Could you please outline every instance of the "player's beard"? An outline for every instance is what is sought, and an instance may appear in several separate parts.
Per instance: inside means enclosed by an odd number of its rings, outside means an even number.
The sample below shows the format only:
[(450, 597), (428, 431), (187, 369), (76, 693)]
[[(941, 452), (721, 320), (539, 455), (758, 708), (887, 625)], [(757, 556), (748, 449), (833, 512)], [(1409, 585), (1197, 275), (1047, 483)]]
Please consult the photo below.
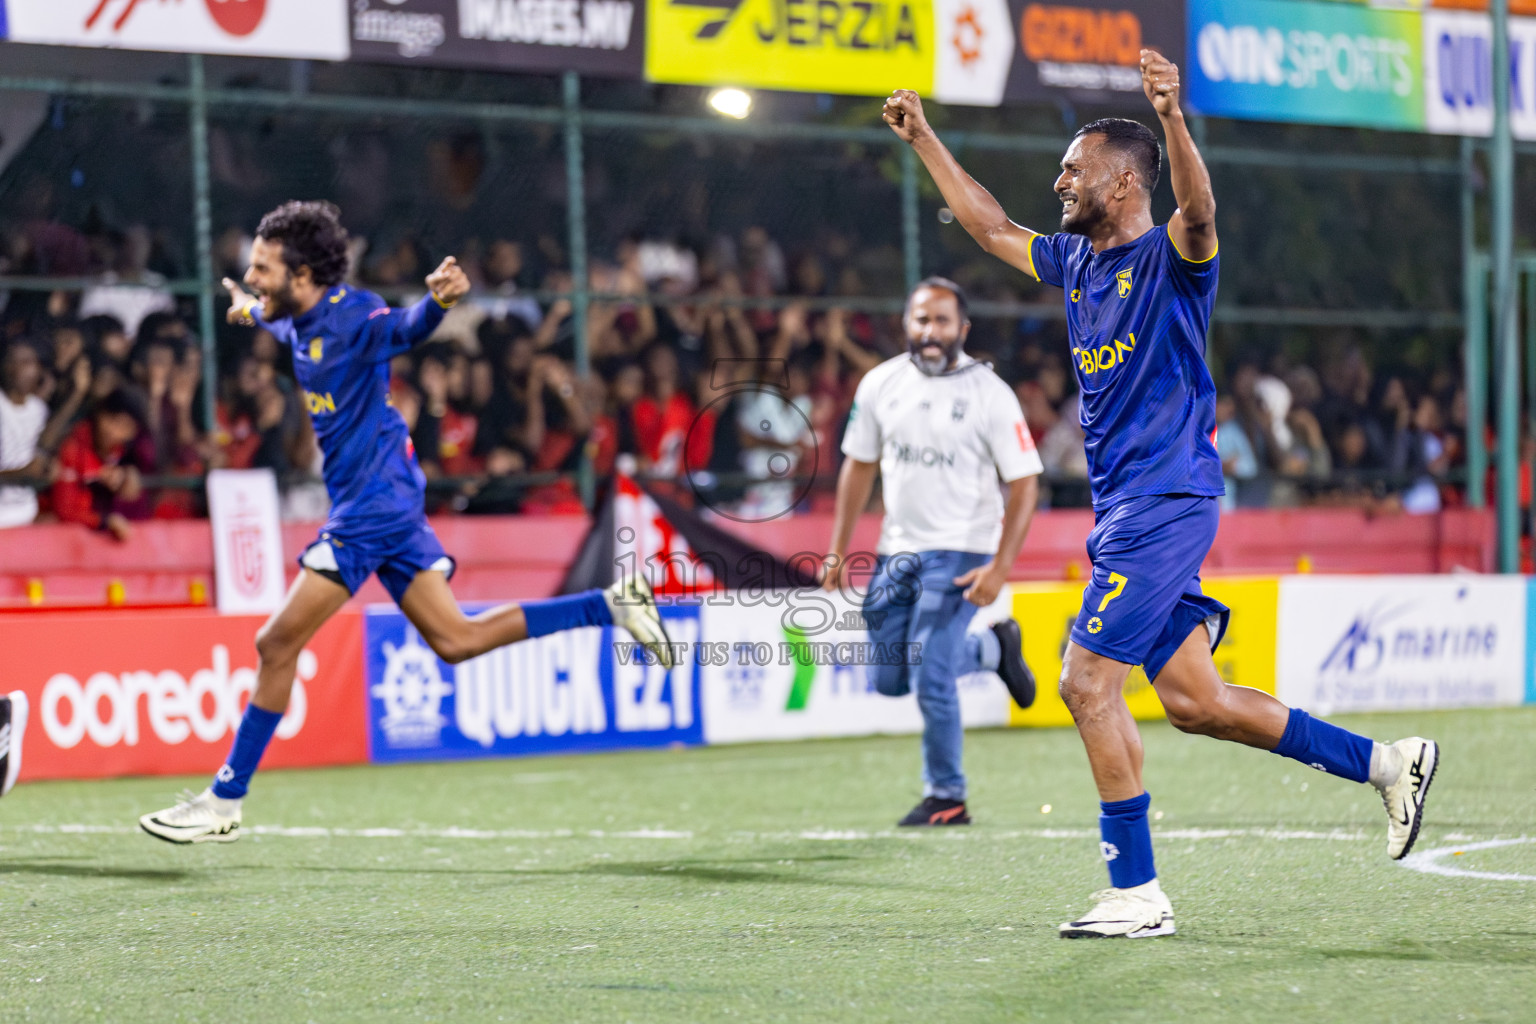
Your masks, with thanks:
[(296, 312), (297, 302), (293, 294), (291, 272), (285, 275), (282, 285), (277, 288), (263, 293), (258, 297), (262, 303), (262, 316), (270, 322), (286, 316), (291, 316)]
[(920, 371), (929, 376), (941, 375), (951, 369), (957, 360), (964, 340), (957, 338), (947, 342), (937, 339), (931, 339), (931, 343), (935, 343), (943, 350), (940, 354), (932, 356), (924, 355), (923, 345), (928, 342), (908, 338), (909, 355)]
[(1078, 192), (1075, 206), (1069, 211), (1064, 211), (1060, 223), (1060, 229), (1064, 232), (1088, 236), (1106, 217), (1107, 209), (1092, 193)]

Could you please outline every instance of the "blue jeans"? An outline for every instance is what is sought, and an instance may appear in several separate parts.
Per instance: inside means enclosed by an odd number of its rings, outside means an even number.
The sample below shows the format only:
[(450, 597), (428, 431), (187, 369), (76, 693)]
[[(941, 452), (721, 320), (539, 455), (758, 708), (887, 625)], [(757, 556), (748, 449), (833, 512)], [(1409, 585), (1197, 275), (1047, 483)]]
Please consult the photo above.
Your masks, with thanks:
[(957, 800), (966, 799), (966, 782), (962, 767), (963, 730), (956, 678), (978, 670), (981, 664), (978, 640), (966, 636), (967, 627), (977, 608), (963, 598), (963, 588), (954, 585), (953, 579), (989, 561), (989, 554), (939, 550), (879, 557), (862, 609), (872, 644), (919, 644), (913, 664), (880, 664), (869, 667), (876, 690), (885, 696), (902, 696), (914, 689), (923, 719), (924, 795)]

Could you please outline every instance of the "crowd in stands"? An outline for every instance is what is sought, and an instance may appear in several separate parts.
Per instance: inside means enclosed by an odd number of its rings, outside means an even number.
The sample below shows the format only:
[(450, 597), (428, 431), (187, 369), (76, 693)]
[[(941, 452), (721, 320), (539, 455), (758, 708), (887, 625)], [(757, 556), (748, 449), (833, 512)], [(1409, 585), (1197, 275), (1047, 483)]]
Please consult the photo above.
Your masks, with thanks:
[[(828, 308), (828, 298), (862, 293), (856, 271), (840, 251), (786, 252), (763, 227), (699, 250), (637, 238), (591, 266), (585, 339), (591, 374), (578, 374), (574, 311), (569, 300), (537, 301), (571, 289), (570, 274), (505, 237), (468, 242), (458, 255), (473, 281), (472, 299), (453, 309), (432, 339), (392, 365), (391, 401), (409, 425), (434, 512), (578, 511), (577, 469), (587, 460), (598, 480), (619, 469), (674, 481), (684, 474), (713, 507), (766, 511), (829, 501), (843, 427), (861, 374), (905, 348), (899, 316)], [(177, 268), (157, 255), (156, 235), (143, 227), (89, 233), (40, 220), (0, 234), (0, 276), (92, 277), (84, 291), (0, 290), (0, 527), (53, 518), (129, 537), (135, 520), (201, 515), (200, 475), (215, 467), (270, 467), (283, 479), (289, 516), (320, 519), (325, 510), (320, 458), (286, 350), (265, 331), (220, 327), (216, 407), (209, 416), (201, 401), (204, 360), (191, 301), (166, 289)], [(1465, 398), (1448, 371), (1421, 378), (1377, 374), (1361, 348), (1345, 344), (1313, 366), (1273, 359), (1230, 366), (1220, 382), (1217, 445), (1228, 474), (1228, 507), (1329, 503), (1424, 513), (1461, 500), (1449, 481), (1464, 461)], [(978, 333), (969, 349), (1013, 382), (1047, 469), (1047, 500), (1059, 506), (1087, 504), (1086, 465), (1074, 378), (1053, 324)], [(371, 254), (359, 239), (353, 282), (405, 301), (420, 294), (429, 259), (409, 240)], [(238, 276), (246, 240), (233, 228), (218, 243), (219, 270)], [(795, 484), (805, 477), (819, 482), (808, 497)]]

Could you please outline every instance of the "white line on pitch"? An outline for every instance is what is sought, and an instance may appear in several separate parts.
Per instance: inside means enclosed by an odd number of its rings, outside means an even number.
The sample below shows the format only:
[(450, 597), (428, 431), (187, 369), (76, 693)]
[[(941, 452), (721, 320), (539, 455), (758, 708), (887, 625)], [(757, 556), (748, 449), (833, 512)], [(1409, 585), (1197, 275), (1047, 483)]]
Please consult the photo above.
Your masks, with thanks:
[[(686, 840), (696, 838), (695, 832), (665, 829), (603, 830), (499, 830), (459, 828), (343, 828), (255, 824), (241, 830), (259, 837), (376, 839), (415, 838), (441, 840), (519, 840), (590, 839)], [(896, 840), (921, 841), (935, 839), (970, 841), (1033, 839), (1081, 840), (1098, 839), (1099, 833), (1091, 829), (1043, 828), (1038, 829), (958, 831), (910, 831), (808, 830), (796, 832), (734, 832), (715, 837), (729, 841), (855, 841)], [(1362, 832), (1267, 829), (1187, 829), (1153, 830), (1154, 839), (1166, 841), (1198, 841), (1249, 838), (1276, 840), (1363, 841), (1373, 837)], [(0, 825), (0, 832), (61, 835), (134, 834), (140, 830), (126, 826), (75, 824)]]
[(1443, 847), (1414, 853), (1403, 859), (1402, 866), (1420, 872), (1445, 876), (1474, 878), (1487, 880), (1536, 882), (1536, 875), (1504, 872), (1477, 871), (1440, 863), (1443, 857), (1490, 849), (1536, 843), (1536, 837), (1509, 838)]

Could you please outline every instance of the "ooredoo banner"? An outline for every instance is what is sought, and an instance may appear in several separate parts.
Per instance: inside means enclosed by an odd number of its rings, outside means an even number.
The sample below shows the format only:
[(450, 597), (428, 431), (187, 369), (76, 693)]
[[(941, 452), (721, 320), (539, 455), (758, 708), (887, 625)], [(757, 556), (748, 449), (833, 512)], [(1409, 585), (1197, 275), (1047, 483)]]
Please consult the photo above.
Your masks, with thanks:
[(1525, 697), (1527, 582), (1522, 576), (1292, 577), (1281, 580), (1277, 664), (1278, 696), (1287, 703), (1320, 713), (1458, 707), (1486, 707), (1522, 703)]
[[(368, 726), (372, 760), (382, 762), (518, 756), (702, 743), (704, 736), (699, 700), (699, 666), (690, 658), (669, 672), (650, 662), (623, 633), (609, 627), (577, 629), (505, 646), (452, 667), (436, 657), (394, 605), (379, 605), (367, 609), (365, 639)], [(671, 639), (691, 653), (698, 640), (699, 620), (697, 607), (663, 608)]]
[(355, 0), (351, 6), (352, 58), (357, 60), (535, 72), (577, 71), (586, 74), (639, 77), (644, 63), (645, 0)]
[(73, 0), (9, 0), (9, 37), (17, 42), (131, 49), (341, 60), (349, 54), (345, 0)]
[[(0, 649), (6, 652), (6, 687), (27, 692), (33, 709), (23, 765), (22, 779), (80, 778), (213, 772), (222, 763), (256, 681), (255, 633), (264, 620), (255, 616), (223, 616), (204, 611), (122, 611), (94, 613), (43, 613), (0, 616)], [(361, 615), (345, 611), (328, 622), (300, 655), (291, 705), (262, 764), (271, 768), (356, 763), (367, 759), (361, 659)]]

